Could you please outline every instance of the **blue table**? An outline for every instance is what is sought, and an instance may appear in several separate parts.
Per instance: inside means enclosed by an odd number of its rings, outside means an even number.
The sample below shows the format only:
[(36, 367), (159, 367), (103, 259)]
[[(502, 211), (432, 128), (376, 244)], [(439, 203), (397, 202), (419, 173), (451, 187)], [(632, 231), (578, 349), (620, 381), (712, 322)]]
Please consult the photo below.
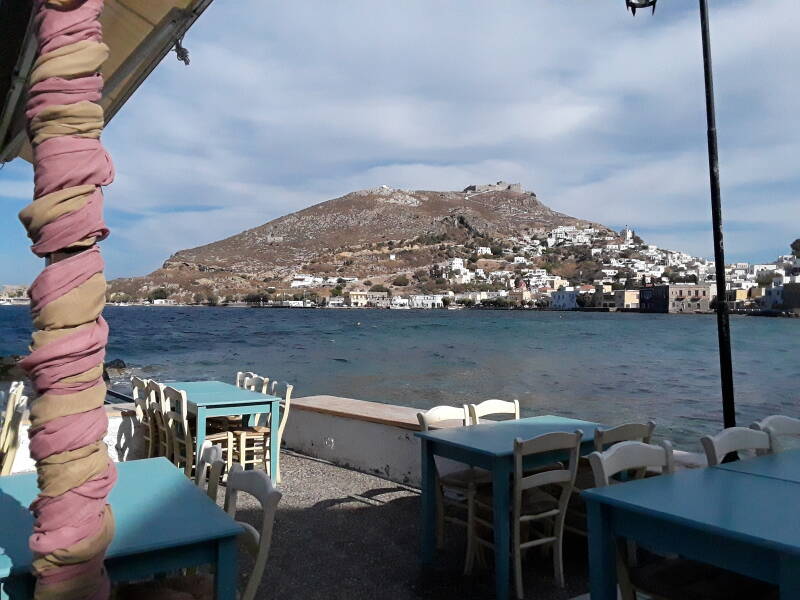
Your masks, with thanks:
[(729, 463), (720, 464), (717, 468), (742, 473), (800, 483), (800, 449), (795, 449), (755, 458), (744, 459)]
[[(510, 535), (509, 513), (511, 484), (511, 477), (513, 473), (513, 443), (516, 438), (528, 439), (551, 432), (573, 432), (577, 429), (583, 430), (582, 454), (593, 451), (594, 430), (599, 424), (590, 422), (554, 416), (536, 417), (416, 433), (421, 440), (422, 500), (421, 558), (423, 565), (430, 565), (434, 559), (436, 544), (435, 534), (436, 518), (436, 475), (435, 456), (440, 456), (492, 471), (493, 501), (493, 520), (495, 555), (495, 576), (496, 598), (506, 600), (509, 592), (509, 569)], [(567, 458), (562, 455), (550, 453), (528, 458), (526, 467), (533, 468)]]
[(189, 412), (195, 415), (197, 420), (196, 443), (196, 456), (200, 456), (206, 433), (206, 421), (207, 417), (249, 415), (249, 425), (254, 425), (256, 416), (260, 414), (271, 415), (272, 428), (270, 438), (270, 476), (275, 477), (279, 453), (278, 438), (275, 434), (280, 420), (280, 397), (255, 392), (219, 381), (197, 381), (195, 382), (167, 382), (167, 385), (186, 392)]
[(672, 553), (779, 585), (782, 600), (800, 599), (800, 523), (797, 508), (800, 497), (800, 483), (718, 467), (712, 467), (628, 482), (620, 485), (584, 491), (582, 495), (586, 501), (589, 531), (590, 584), (592, 600), (616, 600), (615, 537), (630, 538), (658, 553)]
[[(217, 600), (235, 600), (237, 571), (237, 538), (242, 528), (165, 458), (155, 458), (117, 464), (119, 478), (109, 497), (114, 512), (116, 532), (107, 554), (106, 565), (112, 581), (125, 581), (148, 578), (154, 575), (206, 564), (214, 564), (216, 568), (215, 587)], [(32, 473), (0, 477), (0, 599), (32, 598), (34, 581), (30, 573), (32, 556), (27, 543), (33, 527), (33, 517), (27, 508), (37, 495), (36, 475)]]

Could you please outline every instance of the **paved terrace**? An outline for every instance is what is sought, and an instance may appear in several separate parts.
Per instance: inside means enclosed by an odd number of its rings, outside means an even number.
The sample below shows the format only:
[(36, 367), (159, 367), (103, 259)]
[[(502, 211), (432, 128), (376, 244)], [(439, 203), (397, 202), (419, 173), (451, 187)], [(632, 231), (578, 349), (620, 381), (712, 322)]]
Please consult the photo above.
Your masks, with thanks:
[[(403, 600), (422, 599), (461, 600), (494, 598), (493, 570), (477, 567), (471, 577), (463, 577), (464, 530), (454, 526), (446, 532), (446, 547), (435, 570), (422, 576), (418, 560), (420, 495), (416, 489), (293, 453), (282, 453), (283, 482), (280, 487), (283, 497), (278, 508), (271, 553), (257, 598), (283, 600), (382, 599)], [(568, 586), (564, 591), (553, 584), (550, 557), (531, 551), (525, 563), (525, 597), (541, 600), (567, 600), (584, 594), (587, 589), (586, 543), (583, 539), (567, 535), (565, 546), (565, 570)], [(256, 526), (261, 513), (255, 506), (244, 503), (246, 496), (240, 495), (240, 518)], [(243, 582), (249, 572), (246, 552), (239, 552)], [(221, 487), (218, 502), (222, 504), (225, 490)]]

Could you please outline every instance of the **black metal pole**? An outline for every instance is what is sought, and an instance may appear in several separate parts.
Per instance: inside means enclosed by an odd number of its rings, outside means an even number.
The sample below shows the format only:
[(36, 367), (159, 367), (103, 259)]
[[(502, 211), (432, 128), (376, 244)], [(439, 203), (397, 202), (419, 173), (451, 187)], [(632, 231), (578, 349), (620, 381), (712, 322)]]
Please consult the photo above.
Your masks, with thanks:
[(717, 295), (716, 306), (724, 426), (727, 428), (736, 426), (734, 391), (728, 306), (726, 295), (726, 282), (721, 201), (715, 109), (707, 0), (699, 0), (704, 64), (709, 168), (712, 214)]

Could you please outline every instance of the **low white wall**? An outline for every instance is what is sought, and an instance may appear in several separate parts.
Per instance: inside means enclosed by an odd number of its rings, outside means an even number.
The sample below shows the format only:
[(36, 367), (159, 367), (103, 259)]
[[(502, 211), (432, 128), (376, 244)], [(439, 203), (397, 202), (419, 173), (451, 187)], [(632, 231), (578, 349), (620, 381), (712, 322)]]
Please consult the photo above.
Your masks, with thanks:
[(402, 428), (293, 408), (286, 426), (283, 439), (286, 447), (303, 454), (326, 460), (338, 465), (381, 476), (393, 481), (416, 486), (420, 486), (420, 444), (413, 431)]
[[(108, 432), (104, 439), (109, 449), (109, 454), (114, 462), (121, 462), (145, 457), (145, 445), (141, 426), (136, 423), (135, 417), (131, 414), (121, 410), (108, 408), (109, 418), (109, 425)], [(11, 473), (25, 472), (35, 470), (35, 463), (30, 456), (28, 434), (29, 424), (24, 424), (21, 429), (20, 436), (20, 445), (17, 451)]]

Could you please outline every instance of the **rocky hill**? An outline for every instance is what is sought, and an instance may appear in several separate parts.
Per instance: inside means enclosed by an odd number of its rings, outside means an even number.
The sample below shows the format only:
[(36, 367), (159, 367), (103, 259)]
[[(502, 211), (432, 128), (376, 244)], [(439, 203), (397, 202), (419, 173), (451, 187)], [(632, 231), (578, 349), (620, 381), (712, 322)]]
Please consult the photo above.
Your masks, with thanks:
[(534, 193), (523, 190), (519, 184), (499, 184), (472, 186), (463, 191), (411, 191), (382, 187), (354, 192), (279, 218), (226, 239), (196, 248), (179, 251), (165, 261), (162, 268), (147, 276), (113, 281), (109, 292), (142, 298), (155, 288), (165, 287), (171, 296), (193, 294), (217, 295), (222, 299), (261, 290), (266, 287), (287, 288), (293, 275), (299, 272), (328, 277), (356, 277), (380, 282), (400, 274), (428, 268), (452, 256), (455, 248), (465, 255), (478, 246), (502, 245), (507, 247), (522, 240), (544, 237), (547, 231), (562, 225), (608, 228), (556, 212), (540, 202)]

